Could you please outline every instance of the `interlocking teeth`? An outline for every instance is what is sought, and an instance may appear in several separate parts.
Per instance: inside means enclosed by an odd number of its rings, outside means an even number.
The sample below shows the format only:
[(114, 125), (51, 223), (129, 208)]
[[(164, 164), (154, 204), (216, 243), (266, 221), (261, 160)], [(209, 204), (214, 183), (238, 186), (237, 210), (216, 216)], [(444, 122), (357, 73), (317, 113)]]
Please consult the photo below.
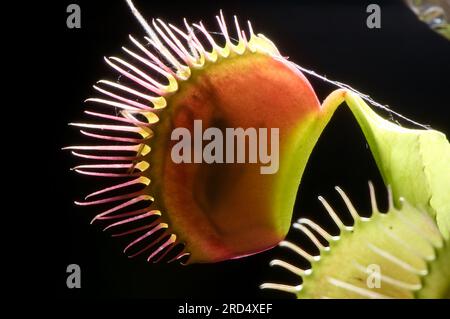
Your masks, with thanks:
[(309, 219), (304, 218), (300, 218), (298, 221), (298, 223), (309, 226), (318, 233), (326, 240), (329, 242), (333, 241), (337, 241), (341, 238), (338, 236), (333, 236), (331, 235), (316, 223)]
[(270, 266), (278, 266), (290, 271), (291, 272), (298, 276), (307, 276), (311, 274), (313, 270), (309, 269), (305, 270), (295, 266), (291, 264), (281, 260), (275, 259), (270, 262)]
[[(170, 96), (177, 93), (181, 82), (189, 79), (193, 71), (207, 68), (208, 64), (215, 63), (232, 55), (241, 55), (254, 52), (276, 56), (278, 51), (272, 47), (272, 43), (261, 35), (255, 35), (249, 22), (249, 41), (245, 31), (241, 29), (238, 19), (234, 16), (236, 39), (231, 39), (222, 10), (216, 19), (225, 43), (223, 47), (217, 43), (202, 23), (190, 24), (184, 19), (185, 31), (160, 19), (152, 19), (150, 25), (137, 10), (131, 0), (126, 0), (132, 12), (147, 33), (143, 40), (138, 40), (129, 34), (130, 46), (122, 46), (126, 59), (118, 56), (104, 57), (105, 62), (121, 77), (116, 81), (101, 79), (92, 87), (100, 96), (89, 98), (85, 101), (92, 108), (102, 107), (103, 111), (89, 110), (84, 112), (94, 119), (104, 121), (99, 123), (70, 123), (70, 125), (79, 128), (82, 135), (97, 141), (105, 141), (105, 145), (85, 145), (65, 147), (75, 156), (89, 161), (89, 163), (76, 166), (72, 169), (80, 174), (121, 180), (120, 182), (93, 192), (85, 197), (85, 201), (76, 201), (80, 206), (117, 204), (94, 217), (93, 221), (110, 221), (105, 230), (145, 223), (113, 235), (117, 237), (144, 232), (126, 247), (126, 252), (163, 230), (167, 230), (145, 247), (130, 255), (135, 256), (145, 252), (149, 254), (147, 260), (156, 262), (162, 260), (176, 246), (177, 236), (169, 231), (169, 225), (163, 222), (164, 214), (157, 209), (152, 196), (148, 195), (151, 190), (147, 171), (151, 169), (147, 156), (151, 150), (149, 145), (166, 107)], [(182, 251), (173, 257), (168, 257), (170, 261), (181, 260), (190, 255)], [(150, 202), (151, 208), (130, 208), (143, 202)]]
[(129, 35), (130, 40), (152, 61), (154, 62), (162, 69), (168, 74), (174, 76), (176, 75), (172, 69), (161, 61), (159, 58), (150, 51), (146, 49), (144, 45), (143, 45), (133, 37)]
[[(319, 256), (312, 255), (299, 246), (286, 240), (281, 242), (278, 246), (288, 248), (311, 265), (309, 269), (303, 269), (290, 262), (278, 259), (271, 260), (270, 265), (282, 268), (302, 278), (302, 285), (293, 286), (279, 283), (263, 283), (260, 288), (293, 293), (298, 297), (315, 298), (340, 298), (344, 296), (356, 298), (399, 298), (412, 297), (424, 287), (423, 281), (433, 268), (429, 264), (434, 262), (445, 244), (442, 236), (431, 217), (415, 208), (402, 199), (403, 204), (401, 209), (395, 208), (391, 190), (388, 186), (388, 212), (384, 214), (380, 213), (377, 206), (373, 184), (369, 182), (369, 188), (373, 217), (362, 218), (342, 189), (335, 187), (355, 222), (353, 227), (346, 226), (332, 207), (323, 197), (319, 198), (325, 209), (340, 231), (340, 236), (332, 236), (320, 226), (309, 219), (301, 218), (293, 224), (293, 229), (302, 232), (320, 252)], [(371, 276), (379, 281), (379, 288), (386, 285), (387, 289), (373, 289), (367, 282)], [(325, 261), (331, 257), (338, 266), (334, 268), (331, 261)], [(360, 254), (352, 251), (357, 245)], [(374, 268), (379, 269), (379, 273), (374, 275)], [(322, 240), (326, 240), (329, 245), (322, 244)], [(348, 244), (348, 252), (344, 247)], [(415, 243), (408, 242), (406, 238)], [(366, 279), (360, 275), (366, 275)]]
[(321, 196), (318, 197), (318, 198), (323, 205), (330, 216), (335, 223), (341, 231), (345, 230), (346, 231), (352, 231), (353, 229), (353, 227), (349, 226), (347, 226), (343, 223), (334, 210), (326, 200)]
[[(104, 228), (103, 231), (105, 231), (122, 225), (140, 220), (152, 216), (161, 216), (161, 212), (156, 210), (148, 210), (148, 208), (141, 210), (135, 213), (138, 215), (130, 215), (133, 217), (129, 217), (113, 223)], [(152, 226), (146, 225), (145, 228), (149, 228)]]
[(273, 283), (263, 283), (265, 284), (261, 284), (260, 287), (262, 289), (269, 289), (276, 290), (289, 293), (296, 294), (302, 290), (302, 285), (293, 286), (289, 285)]
[(304, 233), (313, 243), (320, 251), (328, 251), (329, 249), (329, 247), (328, 246), (324, 246), (312, 232), (306, 227), (299, 223), (294, 223), (293, 226), (294, 229), (297, 229)]
[(147, 195), (140, 195), (138, 196), (133, 198), (123, 203), (105, 211), (97, 215), (92, 219), (91, 224), (95, 221), (98, 220), (103, 219), (116, 212), (133, 205), (134, 204), (139, 203), (137, 202), (148, 201), (153, 202), (154, 200), (153, 196)]
[(140, 176), (140, 177), (124, 183), (114, 185), (100, 190), (92, 193), (86, 196), (85, 199), (87, 199), (106, 193), (113, 191), (133, 185), (139, 184), (147, 186), (150, 184), (150, 179), (144, 176)]
[(336, 186), (335, 189), (339, 194), (343, 200), (347, 207), (354, 221), (362, 220), (359, 214), (357, 212), (352, 203), (348, 197), (342, 189), (338, 186)]
[(376, 214), (379, 213), (379, 209), (378, 208), (376, 199), (375, 190), (373, 185), (370, 181), (369, 184), (370, 199), (372, 210), (372, 214)]

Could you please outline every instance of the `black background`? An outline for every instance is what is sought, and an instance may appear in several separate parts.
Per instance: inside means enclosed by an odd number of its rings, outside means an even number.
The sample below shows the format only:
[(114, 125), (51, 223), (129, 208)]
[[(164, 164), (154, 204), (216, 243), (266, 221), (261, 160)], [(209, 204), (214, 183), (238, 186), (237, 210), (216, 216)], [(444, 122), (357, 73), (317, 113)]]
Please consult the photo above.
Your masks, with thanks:
[[(78, 132), (66, 124), (83, 120), (83, 100), (93, 94), (92, 85), (99, 79), (112, 74), (102, 57), (118, 54), (121, 46), (128, 43), (128, 34), (140, 36), (144, 33), (123, 1), (76, 1), (81, 7), (82, 29), (66, 28), (66, 6), (75, 1), (61, 1), (45, 5), (38, 25), (27, 32), (27, 44), (31, 46), (30, 58), (41, 57), (35, 63), (40, 70), (32, 78), (40, 86), (39, 97), (35, 97), (36, 118), (40, 121), (40, 135), (46, 137), (34, 143), (36, 158), (45, 159), (36, 170), (43, 173), (32, 186), (39, 199), (35, 209), (25, 211), (36, 216), (41, 224), (35, 240), (45, 239), (34, 246), (40, 256), (38, 261), (46, 271), (43, 277), (53, 296), (68, 298), (93, 297), (97, 298), (120, 297), (200, 297), (293, 298), (289, 295), (259, 290), (258, 285), (267, 280), (296, 284), (298, 279), (268, 266), (269, 260), (282, 256), (296, 263), (295, 258), (278, 248), (247, 258), (215, 264), (184, 266), (146, 263), (142, 258), (130, 260), (121, 252), (122, 246), (95, 226), (88, 225), (94, 213), (73, 204), (73, 200), (81, 199), (93, 186), (88, 178), (78, 176), (68, 169), (76, 164), (69, 154), (60, 150), (64, 146), (77, 144), (81, 139)], [(135, 4), (145, 17), (158, 17), (178, 25), (185, 16), (192, 22), (203, 20), (210, 30), (217, 30), (214, 17), (221, 8), (229, 19), (236, 13), (242, 21), (251, 20), (255, 31), (262, 33), (274, 41), (281, 53), (302, 66), (350, 85), (408, 117), (447, 133), (449, 126), (449, 105), (450, 43), (420, 23), (401, 1), (371, 1), (382, 5), (382, 29), (367, 29), (366, 24), (366, 2), (301, 1), (156, 1), (135, 0)], [(336, 113), (315, 149), (304, 175), (298, 194), (294, 217), (309, 216), (327, 225), (327, 218), (316, 197), (323, 194), (339, 210), (344, 210), (332, 187), (340, 184), (361, 211), (369, 212), (367, 180), (373, 180), (377, 188), (381, 207), (385, 206), (385, 189), (360, 130), (348, 109), (342, 106)], [(82, 272), (82, 288), (69, 290), (66, 286), (66, 266), (72, 263), (80, 264)], [(320, 101), (335, 88), (309, 77)], [(293, 233), (288, 237), (300, 243), (306, 241)]]

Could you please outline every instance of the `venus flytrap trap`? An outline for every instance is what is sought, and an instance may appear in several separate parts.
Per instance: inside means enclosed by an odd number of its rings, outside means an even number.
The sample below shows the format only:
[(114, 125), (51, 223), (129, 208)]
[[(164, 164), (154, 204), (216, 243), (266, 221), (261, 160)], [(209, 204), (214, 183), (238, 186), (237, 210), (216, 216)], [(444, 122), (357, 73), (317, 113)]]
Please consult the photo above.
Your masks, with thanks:
[[(224, 44), (220, 46), (201, 23), (190, 24), (185, 20), (183, 29), (157, 19), (148, 24), (129, 0), (128, 4), (148, 35), (142, 40), (129, 36), (133, 49), (122, 47), (128, 58), (110, 57), (104, 59), (121, 77), (119, 81), (101, 80), (93, 87), (101, 96), (88, 99), (88, 103), (105, 111), (85, 111), (90, 116), (103, 120), (99, 123), (74, 123), (84, 135), (102, 143), (67, 147), (76, 156), (89, 162), (74, 168), (78, 173), (119, 181), (89, 195), (77, 205), (106, 207), (92, 221), (105, 223), (104, 231), (113, 231), (113, 236), (131, 238), (123, 251), (131, 257), (144, 254), (148, 261), (159, 262), (207, 263), (242, 257), (272, 248), (279, 243), (298, 252), (312, 263), (312, 269), (304, 271), (280, 261), (273, 262), (303, 276), (308, 276), (301, 294), (298, 287), (291, 288), (301, 297), (317, 297), (317, 289), (329, 289), (329, 297), (375, 296), (410, 297), (442, 296), (448, 288), (448, 274), (445, 270), (449, 263), (449, 146), (444, 134), (430, 130), (407, 130), (377, 116), (353, 90), (334, 91), (321, 106), (313, 89), (298, 67), (280, 54), (274, 43), (261, 34), (255, 34), (250, 23), (244, 31), (235, 16), (232, 27), (228, 28), (222, 13), (216, 17)], [(309, 157), (319, 137), (336, 109), (343, 101), (347, 103), (362, 128), (386, 184), (392, 187), (391, 205), (388, 214), (380, 218), (376, 209), (368, 222), (360, 218), (344, 193), (339, 190), (355, 220), (354, 231), (343, 225), (326, 201), (322, 199), (333, 220), (338, 223), (342, 232), (337, 242), (313, 221), (301, 220), (293, 226), (303, 231), (319, 246), (324, 256), (311, 256), (294, 244), (283, 241), (288, 231), (299, 184)], [(347, 261), (339, 251), (355, 255), (356, 271), (370, 262), (393, 270), (380, 278), (395, 287), (378, 295), (364, 292), (346, 277), (351, 271), (336, 276), (332, 273)], [(401, 242), (407, 242), (419, 256), (411, 261), (412, 256), (384, 246), (392, 244), (379, 231), (392, 225), (394, 230), (390, 234)], [(184, 135), (195, 136), (196, 124), (201, 123), (207, 137), (181, 143), (179, 138)], [(264, 174), (262, 170), (270, 153), (277, 156), (276, 169)], [(230, 128), (241, 129), (240, 138), (234, 134), (221, 145), (219, 141)], [(328, 247), (321, 245), (307, 225), (331, 242)], [(265, 137), (252, 142), (252, 132), (266, 132)], [(264, 288), (281, 288), (285, 286), (265, 284)], [(387, 258), (393, 265), (383, 264), (383, 256)], [(397, 266), (403, 269), (396, 278)], [(401, 197), (410, 204), (401, 204)], [(420, 269), (418, 274), (407, 270)], [(367, 250), (369, 243), (376, 248)], [(250, 149), (246, 153), (247, 138)], [(376, 260), (368, 260), (377, 254)], [(255, 156), (255, 147), (260, 157)]]
[[(434, 130), (407, 129), (381, 118), (356, 94), (347, 90), (337, 90), (328, 96), (322, 105), (323, 120), (328, 122), (337, 107), (345, 101), (353, 113), (361, 127), (384, 180), (389, 189), (389, 208), (387, 214), (380, 214), (376, 204), (373, 186), (371, 188), (372, 217), (367, 219), (360, 216), (346, 195), (340, 188), (336, 188), (347, 206), (354, 220), (354, 226), (345, 226), (337, 214), (324, 198), (318, 197), (340, 230), (337, 236), (330, 235), (321, 227), (309, 219), (301, 219), (292, 226), (304, 233), (316, 246), (321, 254), (313, 256), (294, 244), (286, 241), (281, 242), (280, 246), (289, 248), (311, 263), (311, 268), (305, 270), (280, 260), (271, 261), (271, 266), (280, 266), (302, 277), (303, 283), (295, 286), (275, 283), (266, 283), (260, 286), (264, 289), (274, 289), (294, 293), (301, 298), (450, 298), (450, 241), (449, 237), (450, 213), (450, 146), (444, 134)], [(371, 289), (367, 287), (367, 268), (373, 264), (380, 267), (381, 289)], [(330, 244), (324, 247), (313, 232), (320, 236)]]
[(412, 205), (429, 213), (435, 219), (444, 238), (450, 240), (450, 145), (445, 135), (439, 131), (428, 129), (407, 129), (384, 119), (379, 116), (357, 95), (351, 92), (343, 90), (337, 90), (328, 96), (321, 107), (327, 113), (333, 113), (337, 106), (341, 104), (344, 100), (352, 111), (364, 134), (386, 185), (392, 188), (395, 203), (399, 204), (400, 198), (406, 198)]
[[(347, 196), (340, 188), (336, 187), (354, 221), (353, 225), (345, 225), (330, 204), (323, 198), (319, 197), (330, 217), (339, 229), (339, 234), (330, 234), (311, 219), (300, 218), (292, 227), (305, 234), (314, 244), (320, 255), (312, 255), (294, 243), (287, 241), (280, 242), (280, 246), (292, 250), (311, 264), (310, 268), (304, 269), (279, 259), (273, 260), (270, 265), (284, 268), (302, 278), (301, 284), (291, 285), (276, 283), (263, 283), (261, 289), (273, 289), (296, 294), (297, 298), (369, 298), (373, 299), (398, 298), (449, 298), (450, 269), (448, 265), (450, 258), (449, 241), (444, 239), (433, 219), (426, 213), (414, 207), (404, 199), (400, 199), (401, 208), (397, 209), (394, 204), (392, 193), (389, 191), (389, 207), (387, 213), (380, 213), (376, 201), (373, 187), (370, 183), (370, 197), (372, 205), (372, 214), (370, 218), (361, 217)], [(379, 285), (369, 285), (372, 265), (376, 265), (379, 272)], [(329, 244), (322, 244), (324, 240)]]
[[(222, 14), (216, 18), (226, 44), (221, 48), (201, 24), (189, 24), (185, 20), (185, 31), (159, 20), (153, 20), (151, 26), (132, 8), (148, 34), (145, 44), (130, 36), (134, 49), (123, 48), (134, 62), (129, 62), (117, 57), (105, 58), (106, 62), (124, 78), (131, 81), (127, 85), (102, 79), (94, 88), (104, 96), (88, 99), (87, 102), (109, 108), (110, 114), (88, 111), (88, 115), (116, 122), (112, 124), (77, 123), (84, 135), (113, 144), (68, 147), (76, 156), (103, 163), (76, 166), (75, 170), (82, 174), (125, 180), (87, 196), (88, 201), (76, 203), (80, 205), (100, 205), (121, 202), (97, 215), (93, 221), (109, 222), (105, 230), (116, 230), (114, 236), (135, 236), (124, 251), (132, 257), (146, 252), (148, 261), (158, 261), (177, 251), (169, 260), (175, 260), (189, 256), (188, 262), (214, 262), (249, 255), (271, 248), (280, 242), (288, 232), (296, 193), (304, 167), (322, 129), (317, 121), (320, 111), (320, 104), (306, 77), (285, 62), (272, 42), (262, 35), (254, 33), (250, 22), (246, 33), (242, 30), (235, 16), (234, 27), (237, 40), (232, 40)], [(281, 159), (274, 174), (261, 174), (260, 163), (231, 161), (232, 163), (183, 162), (173, 161), (171, 156), (178, 143), (170, 138), (179, 128), (195, 134), (195, 124), (199, 119), (204, 128), (237, 128), (276, 132), (276, 141), (272, 141), (273, 134), (266, 134), (267, 147), (276, 146), (272, 151)], [(112, 131), (115, 135), (91, 134), (91, 130)], [(175, 249), (177, 242), (184, 246), (181, 251)], [(138, 191), (129, 191), (138, 185), (142, 186)], [(111, 195), (120, 190), (125, 194)], [(155, 76), (149, 75), (153, 69)]]

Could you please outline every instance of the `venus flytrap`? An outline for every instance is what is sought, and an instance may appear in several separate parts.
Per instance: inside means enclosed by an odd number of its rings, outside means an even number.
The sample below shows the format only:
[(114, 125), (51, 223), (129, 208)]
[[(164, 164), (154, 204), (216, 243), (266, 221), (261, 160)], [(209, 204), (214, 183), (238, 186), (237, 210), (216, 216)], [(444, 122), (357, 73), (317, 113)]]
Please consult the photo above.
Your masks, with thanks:
[[(255, 34), (250, 22), (244, 30), (235, 16), (232, 27), (228, 28), (222, 13), (216, 17), (225, 44), (220, 46), (202, 24), (184, 22), (184, 27), (180, 28), (158, 19), (147, 23), (129, 0), (132, 11), (146, 31), (147, 37), (140, 39), (130, 36), (132, 48), (122, 47), (127, 59), (116, 57), (105, 58), (106, 63), (122, 77), (118, 81), (100, 80), (94, 87), (100, 96), (86, 100), (92, 108), (86, 114), (101, 121), (97, 123), (71, 123), (81, 129), (81, 133), (99, 143), (66, 147), (88, 163), (73, 168), (77, 173), (117, 181), (86, 196), (78, 205), (104, 207), (91, 222), (104, 223), (104, 231), (112, 232), (114, 237), (130, 237), (124, 252), (130, 257), (145, 254), (147, 261), (160, 262), (207, 263), (248, 256), (280, 244), (297, 252), (312, 263), (312, 269), (303, 270), (281, 261), (272, 262), (305, 278), (303, 286), (285, 286), (267, 283), (263, 288), (276, 288), (297, 293), (299, 297), (440, 297), (448, 293), (449, 237), (450, 200), (449, 195), (449, 145), (444, 135), (433, 130), (411, 130), (400, 127), (377, 116), (353, 90), (336, 90), (320, 105), (313, 89), (299, 68), (280, 54), (274, 43), (261, 34)], [(353, 229), (343, 224), (327, 202), (321, 199), (333, 219), (342, 231), (339, 237), (329, 234), (313, 221), (302, 219), (293, 226), (306, 233), (321, 251), (321, 256), (312, 256), (296, 245), (283, 240), (289, 229), (298, 188), (310, 154), (336, 108), (345, 101), (362, 128), (386, 184), (392, 188), (391, 204), (387, 215), (380, 215), (376, 208), (370, 221), (360, 218), (344, 193), (339, 190), (355, 220)], [(237, 144), (238, 162), (230, 160), (236, 145), (223, 152), (220, 161), (216, 140), (230, 129), (257, 131), (264, 143), (249, 143), (252, 150), (257, 145), (259, 158), (249, 153), (249, 161), (244, 161), (246, 141)], [(383, 274), (380, 281), (391, 288), (375, 293), (352, 282), (354, 273), (363, 271), (368, 264), (379, 264)], [(202, 139), (193, 139), (193, 161), (182, 161), (188, 143), (177, 144), (182, 135), (194, 136), (199, 120), (206, 134), (208, 160), (203, 161)], [(321, 245), (312, 230), (329, 241), (329, 246)], [(399, 243), (405, 243), (411, 247), (407, 253), (394, 247)], [(336, 272), (349, 263), (353, 265), (345, 271)]]
[[(184, 30), (157, 19), (148, 24), (129, 1), (133, 11), (149, 35), (142, 41), (130, 36), (133, 49), (123, 48), (129, 59), (110, 57), (104, 60), (123, 77), (120, 83), (102, 79), (93, 87), (102, 96), (88, 99), (89, 105), (99, 107), (108, 112), (86, 111), (88, 115), (101, 119), (103, 123), (72, 123), (81, 129), (82, 134), (101, 142), (101, 145), (85, 145), (68, 147), (74, 155), (92, 162), (73, 168), (81, 174), (121, 180), (115, 184), (88, 195), (79, 205), (108, 205), (92, 221), (106, 223), (104, 231), (113, 231), (113, 236), (132, 238), (123, 251), (132, 257), (145, 253), (149, 262), (181, 260), (189, 262), (213, 262), (250, 255), (271, 248), (280, 242), (288, 232), (297, 189), (308, 158), (322, 130), (319, 120), (320, 104), (310, 84), (303, 74), (290, 66), (271, 41), (261, 34), (255, 34), (249, 22), (244, 32), (235, 16), (232, 28), (228, 28), (222, 13), (216, 17), (225, 45), (219, 46), (202, 24), (189, 24), (186, 20)], [(221, 160), (203, 160), (202, 139), (194, 138), (192, 149), (183, 144), (182, 136), (195, 136), (199, 122), (212, 140), (204, 146), (218, 145), (216, 139), (221, 136), (234, 135), (226, 140)], [(248, 136), (241, 136), (252, 132), (258, 132), (258, 144), (249, 139), (249, 160), (245, 159)], [(185, 155), (192, 155), (193, 161), (179, 160)], [(216, 149), (208, 155), (218, 156)], [(236, 41), (229, 36), (233, 31)], [(190, 149), (194, 154), (185, 154)]]
[[(295, 293), (298, 298), (450, 298), (450, 241), (449, 236), (450, 214), (450, 146), (444, 134), (434, 130), (407, 129), (381, 118), (356, 94), (347, 90), (337, 90), (328, 96), (322, 105), (323, 122), (328, 122), (337, 107), (345, 101), (359, 123), (386, 184), (389, 188), (389, 208), (387, 214), (380, 214), (376, 204), (373, 186), (370, 184), (372, 209), (372, 215), (369, 219), (361, 217), (347, 196), (340, 188), (336, 188), (343, 199), (354, 221), (353, 226), (345, 226), (326, 199), (319, 197), (327, 211), (340, 230), (339, 234), (333, 236), (311, 220), (302, 218), (292, 227), (302, 232), (316, 245), (321, 254), (312, 256), (301, 248), (290, 242), (282, 242), (279, 246), (289, 248), (311, 263), (311, 269), (301, 269), (282, 260), (273, 260), (270, 265), (282, 267), (302, 277), (302, 283), (298, 285), (290, 285), (275, 283), (266, 283), (260, 286), (264, 289), (273, 289)], [(380, 270), (380, 286), (377, 290), (367, 286), (370, 265), (377, 265)], [(325, 246), (316, 238), (317, 234), (329, 243)]]

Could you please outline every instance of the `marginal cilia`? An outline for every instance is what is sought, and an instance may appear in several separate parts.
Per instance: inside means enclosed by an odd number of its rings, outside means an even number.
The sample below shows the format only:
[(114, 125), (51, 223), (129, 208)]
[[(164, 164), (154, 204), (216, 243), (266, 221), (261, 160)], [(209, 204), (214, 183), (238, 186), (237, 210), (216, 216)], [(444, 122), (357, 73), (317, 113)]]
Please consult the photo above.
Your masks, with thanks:
[(184, 243), (180, 243), (176, 234), (171, 232), (169, 224), (161, 219), (165, 212), (158, 208), (157, 199), (151, 195), (149, 172), (151, 168), (151, 140), (154, 135), (154, 130), (168, 105), (166, 99), (175, 93), (179, 88), (179, 83), (186, 81), (190, 78), (192, 70), (199, 70), (226, 58), (251, 52), (256, 52), (282, 58), (273, 44), (262, 35), (257, 35), (253, 32), (252, 25), (248, 21), (248, 33), (241, 29), (238, 19), (234, 17), (236, 40), (231, 38), (222, 12), (216, 18), (225, 44), (220, 46), (201, 22), (192, 24), (184, 20), (185, 31), (159, 19), (153, 20), (150, 27), (129, 1), (130, 6), (138, 19), (143, 25), (148, 35), (142, 40), (129, 36), (133, 49), (122, 47), (128, 58), (105, 57), (106, 63), (120, 75), (120, 81), (102, 79), (93, 87), (101, 96), (87, 99), (89, 105), (107, 111), (85, 110), (85, 114), (104, 121), (96, 124), (86, 123), (69, 123), (73, 126), (80, 127), (82, 134), (95, 140), (104, 141), (103, 145), (87, 145), (66, 147), (74, 156), (87, 160), (88, 164), (78, 165), (72, 169), (80, 174), (109, 179), (117, 179), (121, 181), (85, 196), (85, 201), (76, 201), (77, 205), (85, 206), (111, 204), (116, 205), (96, 215), (91, 222), (100, 221), (107, 222), (104, 231), (121, 230), (114, 233), (113, 237), (135, 236), (123, 251), (131, 257), (147, 253), (147, 261), (159, 262), (164, 259), (169, 262), (177, 260), (186, 260), (190, 254), (185, 250)]
[[(272, 289), (295, 294), (297, 298), (364, 298), (377, 299), (400, 298), (441, 298), (449, 293), (446, 278), (450, 278), (450, 270), (447, 265), (450, 255), (449, 242), (444, 239), (435, 222), (428, 214), (410, 205), (406, 200), (402, 199), (402, 208), (394, 207), (392, 194), (389, 188), (388, 197), (389, 206), (387, 213), (381, 213), (378, 208), (373, 185), (369, 183), (372, 214), (370, 218), (360, 216), (348, 197), (341, 188), (336, 187), (354, 221), (353, 225), (345, 225), (332, 207), (324, 198), (319, 196), (320, 201), (339, 230), (338, 235), (332, 235), (310, 219), (301, 218), (293, 224), (293, 229), (302, 233), (313, 243), (319, 254), (311, 254), (291, 241), (282, 241), (279, 246), (290, 250), (310, 264), (309, 268), (303, 269), (291, 263), (276, 258), (269, 265), (283, 268), (301, 278), (301, 284), (291, 285), (277, 283), (265, 283), (259, 286), (263, 289)], [(379, 284), (374, 284), (375, 279)]]

